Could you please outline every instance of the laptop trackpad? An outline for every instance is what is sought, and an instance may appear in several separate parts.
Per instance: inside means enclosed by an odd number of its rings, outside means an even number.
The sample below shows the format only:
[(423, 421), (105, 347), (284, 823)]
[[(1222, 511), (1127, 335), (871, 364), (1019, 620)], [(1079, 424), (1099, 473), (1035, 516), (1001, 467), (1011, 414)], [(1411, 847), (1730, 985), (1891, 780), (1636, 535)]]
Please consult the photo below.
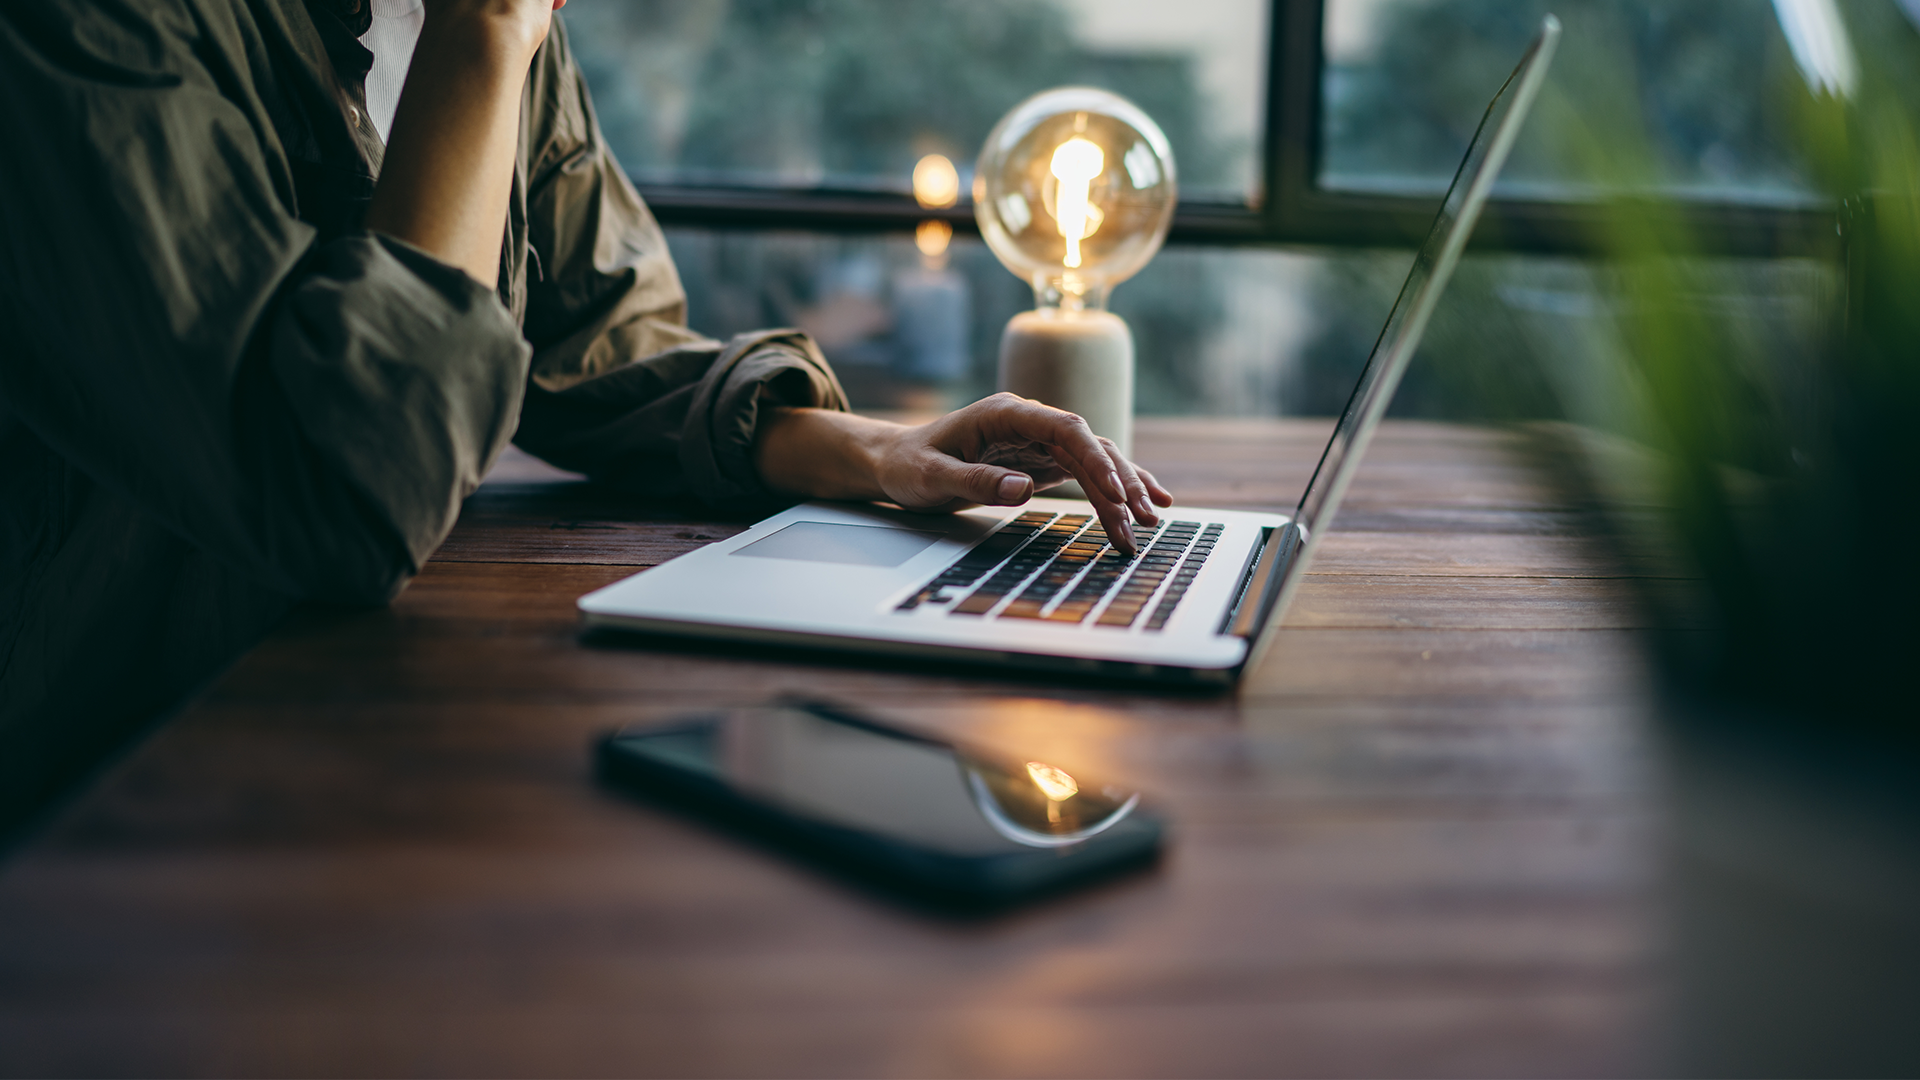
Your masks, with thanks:
[(942, 534), (876, 526), (863, 526), (818, 522), (797, 522), (730, 554), (741, 556), (896, 568), (944, 537)]

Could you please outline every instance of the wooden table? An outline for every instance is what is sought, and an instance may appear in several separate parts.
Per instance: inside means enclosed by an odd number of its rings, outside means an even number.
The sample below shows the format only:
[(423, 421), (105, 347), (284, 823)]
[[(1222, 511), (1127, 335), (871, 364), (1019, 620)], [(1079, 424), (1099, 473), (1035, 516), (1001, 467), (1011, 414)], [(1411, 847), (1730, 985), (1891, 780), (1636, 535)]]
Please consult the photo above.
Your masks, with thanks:
[[(1656, 1068), (1655, 812), (1645, 759), (1648, 690), (1629, 583), (1582, 537), (1588, 526), (1523, 458), (1517, 434), (1399, 421), (1383, 430), (1271, 658), (1238, 697), (1166, 694), (784, 654), (583, 644), (572, 605), (578, 595), (742, 527), (683, 508), (645, 507), (511, 457), (469, 502), (459, 527), (417, 581), (389, 609), (298, 616), (0, 868), (0, 1070), (9, 1073), (895, 1075), (1621, 1074)], [(588, 741), (604, 728), (784, 692), (829, 696), (922, 726), (1132, 780), (1157, 797), (1177, 830), (1160, 870), (989, 922), (951, 922), (901, 910), (683, 819), (606, 794), (589, 782)], [(1291, 504), (1315, 463), (1324, 422), (1142, 420), (1138, 454), (1190, 505), (1275, 509)]]

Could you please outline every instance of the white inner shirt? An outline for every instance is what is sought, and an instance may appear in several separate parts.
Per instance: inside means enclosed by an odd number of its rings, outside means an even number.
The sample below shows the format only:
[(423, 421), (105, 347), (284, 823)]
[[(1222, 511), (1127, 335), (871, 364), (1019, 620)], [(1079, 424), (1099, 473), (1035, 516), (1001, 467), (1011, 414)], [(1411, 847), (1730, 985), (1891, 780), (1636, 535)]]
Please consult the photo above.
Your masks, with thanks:
[(368, 115), (383, 143), (388, 141), (403, 86), (424, 22), (423, 0), (371, 0), (372, 18), (369, 30), (358, 39), (373, 55), (374, 59), (365, 81), (365, 94)]

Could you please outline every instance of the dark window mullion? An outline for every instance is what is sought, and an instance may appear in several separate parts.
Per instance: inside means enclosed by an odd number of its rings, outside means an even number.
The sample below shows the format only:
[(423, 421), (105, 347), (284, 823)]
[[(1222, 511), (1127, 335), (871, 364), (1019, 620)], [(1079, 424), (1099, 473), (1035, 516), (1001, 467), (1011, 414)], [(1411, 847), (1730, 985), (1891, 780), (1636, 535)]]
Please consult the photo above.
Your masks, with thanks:
[(1320, 0), (1274, 0), (1270, 15), (1271, 39), (1268, 62), (1267, 146), (1263, 215), (1268, 237), (1291, 238), (1314, 232), (1313, 223), (1302, 219), (1302, 212), (1316, 189), (1321, 81), (1323, 5)]
[[(769, 187), (726, 188), (658, 185), (635, 182), (653, 212), (663, 224), (727, 228), (791, 229), (821, 231), (911, 231), (921, 220), (938, 219), (949, 222), (958, 233), (978, 235), (970, 201), (945, 209), (922, 209), (908, 195)], [(1177, 242), (1220, 243), (1252, 243), (1268, 239), (1260, 216), (1253, 209), (1225, 202), (1185, 199), (1176, 210), (1170, 237)]]

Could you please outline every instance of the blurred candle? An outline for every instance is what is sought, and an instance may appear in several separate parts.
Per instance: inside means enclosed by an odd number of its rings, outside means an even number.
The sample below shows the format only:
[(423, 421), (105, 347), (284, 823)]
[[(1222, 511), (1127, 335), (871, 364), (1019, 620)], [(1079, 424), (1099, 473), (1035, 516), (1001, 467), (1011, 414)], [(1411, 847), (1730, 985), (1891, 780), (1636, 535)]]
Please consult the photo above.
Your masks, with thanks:
[[(914, 239), (921, 256), (919, 268), (901, 271), (893, 281), (895, 335), (901, 347), (897, 375), (915, 381), (942, 383), (963, 379), (970, 366), (971, 295), (967, 280), (947, 267), (947, 254), (953, 230), (945, 220), (929, 219), (918, 224)], [(947, 208), (957, 202), (960, 185), (957, 170), (944, 155), (927, 154), (916, 164), (913, 174), (914, 196), (923, 209)]]

